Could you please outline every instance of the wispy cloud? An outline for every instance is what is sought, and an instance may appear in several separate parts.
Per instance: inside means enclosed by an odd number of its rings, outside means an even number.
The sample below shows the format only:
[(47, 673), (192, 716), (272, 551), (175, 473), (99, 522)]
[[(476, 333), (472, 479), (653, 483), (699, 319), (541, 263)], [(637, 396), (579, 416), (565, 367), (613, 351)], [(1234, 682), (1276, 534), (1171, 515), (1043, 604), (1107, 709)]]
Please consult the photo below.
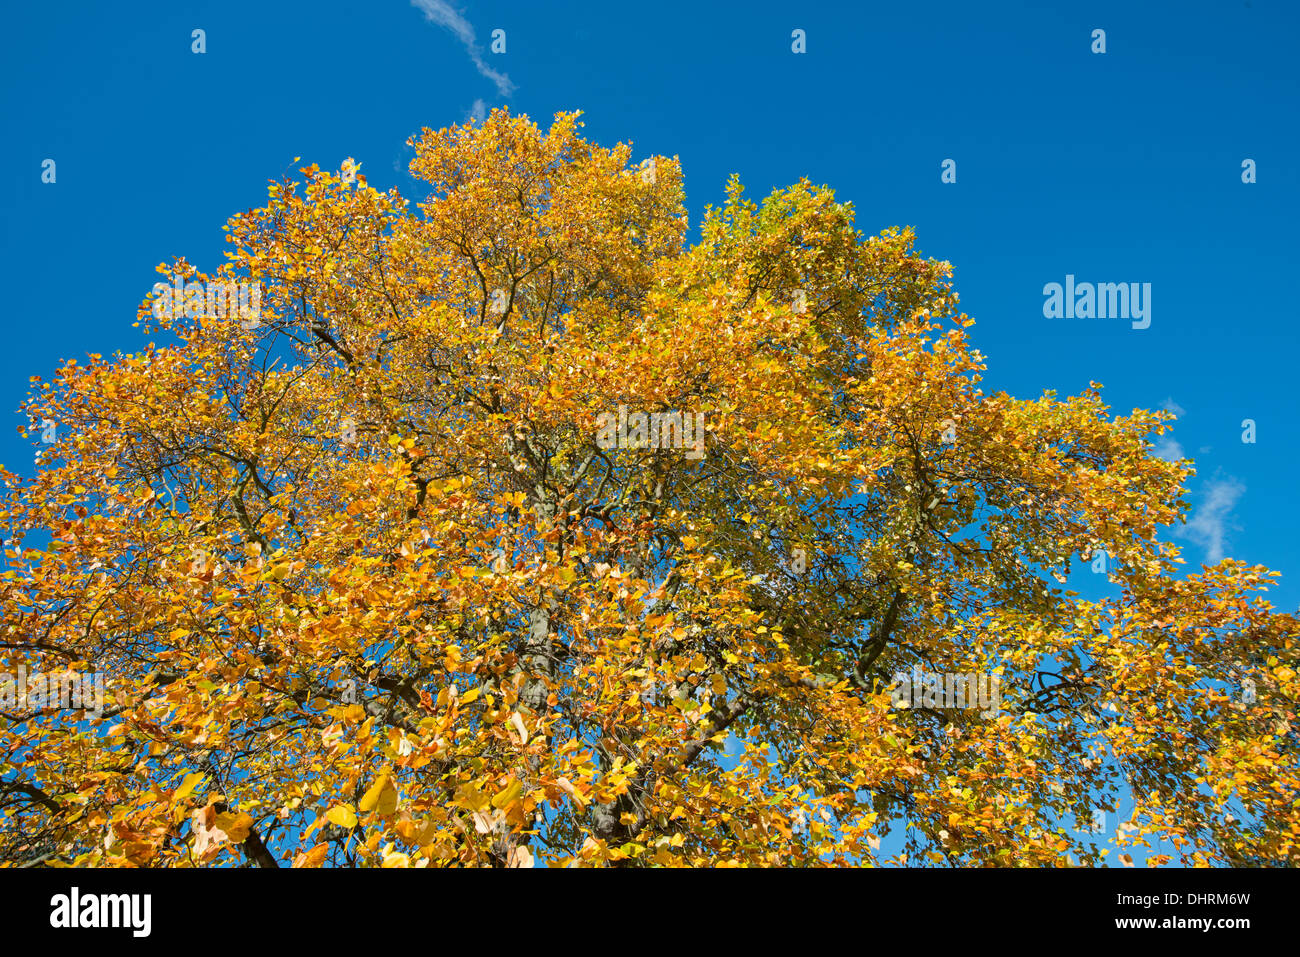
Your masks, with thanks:
[(466, 120), (473, 120), (479, 122), (483, 121), (486, 117), (487, 113), (487, 106), (483, 99), (479, 98), (474, 100), (472, 105), (466, 116)]
[(1154, 457), (1170, 462), (1175, 462), (1186, 457), (1183, 448), (1179, 442), (1168, 436), (1163, 436), (1158, 439), (1153, 450)]
[[(1170, 462), (1175, 462), (1186, 457), (1180, 442), (1167, 435), (1159, 438), (1156, 443), (1152, 454), (1156, 457)], [(1159, 408), (1168, 411), (1181, 418), (1185, 414), (1185, 410), (1171, 397), (1167, 397)]]
[(1246, 486), (1231, 475), (1212, 479), (1206, 483), (1201, 504), (1193, 513), (1186, 525), (1175, 532), (1178, 536), (1187, 538), (1206, 549), (1206, 563), (1215, 564), (1224, 557), (1226, 534), (1229, 529), (1239, 530), (1240, 526), (1230, 523), (1231, 513), (1236, 503), (1246, 490)]
[(495, 83), (500, 95), (509, 97), (516, 87), (508, 76), (489, 67), (485, 61), (482, 48), (478, 44), (473, 26), (445, 0), (411, 0), (413, 6), (423, 11), (427, 20), (448, 30), (455, 35), (465, 48), (478, 72)]

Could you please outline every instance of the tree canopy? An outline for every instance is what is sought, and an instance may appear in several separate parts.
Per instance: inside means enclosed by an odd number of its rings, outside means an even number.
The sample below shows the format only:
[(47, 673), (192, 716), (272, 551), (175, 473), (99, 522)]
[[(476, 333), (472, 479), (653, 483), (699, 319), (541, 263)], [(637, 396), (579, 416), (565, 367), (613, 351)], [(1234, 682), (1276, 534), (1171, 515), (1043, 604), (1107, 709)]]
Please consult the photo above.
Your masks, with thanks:
[[(1025, 400), (980, 388), (985, 359), (972, 345), (946, 263), (922, 257), (908, 228), (860, 234), (851, 205), (805, 180), (753, 203), (734, 177), (691, 245), (680, 162), (585, 141), (577, 114), (557, 114), (548, 131), (499, 109), (485, 120), (416, 136), (410, 172), (430, 187), (423, 203), (372, 188), (354, 165), (272, 183), (265, 205), (229, 220), (227, 262), (209, 275), (182, 258), (157, 270), (198, 295), (149, 294), (138, 321), (164, 341), (132, 354), (67, 362), (51, 382), (33, 378), (29, 435), (57, 423), (32, 478), (3, 470), (7, 567), (0, 579), (0, 671), (95, 671), (106, 678), (103, 715), (13, 707), (0, 714), (0, 859), (93, 865), (1018, 865), (1113, 864), (1126, 847), (1170, 840), (1180, 863), (1298, 863), (1300, 781), (1295, 734), (1297, 621), (1263, 599), (1275, 573), (1229, 559), (1190, 575), (1165, 531), (1183, 520), (1189, 464), (1152, 455), (1169, 413), (1111, 414), (1096, 382), (1079, 395)], [(895, 699), (898, 673), (996, 677), (999, 701), (992, 710)], [(1066, 577), (1100, 558), (1107, 570), (1106, 597), (1084, 599)], [(209, 307), (225, 284), (255, 288), (261, 313)], [(1086, 833), (1100, 808), (1114, 825), (1106, 838)]]

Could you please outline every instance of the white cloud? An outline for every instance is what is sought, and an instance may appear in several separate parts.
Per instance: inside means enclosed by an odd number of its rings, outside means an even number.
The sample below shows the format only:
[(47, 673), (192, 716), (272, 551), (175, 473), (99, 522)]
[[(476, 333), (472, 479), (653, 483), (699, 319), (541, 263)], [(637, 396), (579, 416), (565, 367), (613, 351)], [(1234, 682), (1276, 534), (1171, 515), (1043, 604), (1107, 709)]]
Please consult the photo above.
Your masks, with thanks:
[(1168, 436), (1163, 436), (1156, 442), (1153, 452), (1154, 457), (1170, 462), (1175, 462), (1185, 457), (1184, 450), (1179, 442)]
[[(1159, 438), (1156, 443), (1152, 453), (1155, 457), (1171, 462), (1175, 462), (1185, 457), (1185, 453), (1181, 444), (1170, 436), (1166, 435)], [(1186, 411), (1171, 397), (1167, 397), (1159, 408), (1171, 412), (1176, 416), (1182, 417)]]
[(474, 101), (471, 108), (466, 115), (466, 119), (481, 122), (486, 118), (487, 112), (487, 106), (483, 99), (479, 98)]
[(455, 35), (465, 48), (478, 72), (495, 83), (501, 96), (508, 96), (514, 91), (515, 86), (506, 75), (490, 68), (484, 60), (482, 48), (478, 45), (474, 28), (468, 21), (445, 0), (411, 0), (412, 5), (423, 11), (427, 20), (445, 28)]
[(1202, 501), (1184, 527), (1174, 533), (1206, 548), (1206, 563), (1213, 564), (1223, 559), (1226, 535), (1229, 529), (1239, 530), (1240, 526), (1230, 523), (1231, 513), (1236, 503), (1246, 490), (1246, 486), (1232, 476), (1210, 480), (1204, 487)]

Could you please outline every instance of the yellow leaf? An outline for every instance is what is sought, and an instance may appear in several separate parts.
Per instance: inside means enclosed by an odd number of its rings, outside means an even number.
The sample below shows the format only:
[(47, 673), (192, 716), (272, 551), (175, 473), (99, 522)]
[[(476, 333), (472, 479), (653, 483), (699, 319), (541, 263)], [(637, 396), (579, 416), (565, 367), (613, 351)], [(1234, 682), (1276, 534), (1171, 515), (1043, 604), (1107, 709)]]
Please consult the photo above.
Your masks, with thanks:
[(204, 779), (204, 774), (196, 772), (186, 776), (180, 787), (176, 791), (172, 798), (177, 801), (183, 800), (189, 797)]
[(215, 827), (226, 834), (229, 840), (234, 843), (241, 843), (246, 839), (253, 824), (253, 819), (246, 813), (234, 813), (228, 812), (216, 815)]
[(517, 800), (522, 792), (523, 789), (522, 784), (518, 779), (512, 779), (510, 784), (492, 799), (492, 805), (500, 809), (504, 809)]
[(329, 810), (326, 814), (326, 818), (331, 822), (338, 826), (348, 829), (354, 828), (357, 823), (357, 818), (355, 812), (347, 805), (337, 805)]
[(397, 790), (392, 784), (390, 778), (387, 774), (382, 774), (364, 795), (359, 803), (359, 811), (366, 812), (374, 810), (384, 817), (390, 816), (395, 812), (398, 798)]
[(409, 856), (404, 853), (398, 852), (393, 852), (385, 855), (382, 860), (381, 868), (408, 868), (411, 866)]
[(295, 868), (312, 867), (320, 867), (324, 860), (328, 849), (328, 843), (320, 843), (307, 852), (299, 854), (295, 859), (292, 866)]
[(467, 783), (460, 786), (457, 790), (455, 800), (456, 804), (472, 811), (480, 811), (488, 805), (488, 799), (477, 786), (471, 783)]

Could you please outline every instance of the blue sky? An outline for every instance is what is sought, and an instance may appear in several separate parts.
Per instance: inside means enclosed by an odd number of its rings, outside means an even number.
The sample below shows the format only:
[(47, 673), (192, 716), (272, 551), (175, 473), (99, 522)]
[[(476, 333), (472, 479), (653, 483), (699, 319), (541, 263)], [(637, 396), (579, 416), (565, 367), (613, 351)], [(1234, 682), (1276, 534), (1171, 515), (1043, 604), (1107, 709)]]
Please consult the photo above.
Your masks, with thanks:
[[(736, 171), (755, 199), (804, 175), (855, 204), (861, 231), (912, 224), (922, 252), (951, 262), (976, 345), (989, 358), (986, 386), (1029, 399), (1049, 389), (1071, 395), (1097, 379), (1116, 412), (1169, 405), (1183, 411), (1173, 438), (1199, 468), (1190, 485), (1195, 524), (1183, 542), (1189, 566), (1221, 554), (1268, 565), (1285, 576), (1272, 598), (1284, 611), (1300, 607), (1300, 512), (1293, 506), (1300, 417), (1295, 391), (1297, 216), (1298, 5), (1281, 0), (1157, 3), (703, 3), (494, 2), (222, 3), (21, 4), (8, 11), (0, 43), (0, 117), (9, 147), (0, 153), (3, 236), (0, 252), (8, 341), (0, 360), (0, 463), (28, 474), (33, 448), (14, 431), (30, 374), (48, 377), (62, 360), (142, 347), (134, 311), (157, 278), (153, 266), (181, 254), (207, 270), (220, 263), (226, 217), (264, 202), (266, 181), (307, 162), (331, 168), (355, 156), (372, 185), (424, 198), (406, 172), (410, 134), (462, 121), (476, 108), (507, 104), (544, 124), (557, 110), (582, 109), (588, 137), (606, 145), (631, 139), (635, 156), (680, 155), (693, 223)], [(1151, 283), (1151, 326), (1140, 330), (1121, 320), (1044, 318), (1043, 287), (1069, 274), (1079, 281)], [(791, 53), (791, 31), (806, 30), (807, 53)], [(206, 31), (206, 54), (191, 53), (192, 30)], [(943, 160), (956, 160), (957, 183), (941, 183)], [(1256, 421), (1257, 442), (1242, 443), (1242, 419)], [(1242, 183), (1242, 160), (1257, 163), (1257, 183)], [(491, 53), (491, 33), (505, 30), (506, 53)], [(57, 162), (54, 184), (40, 181), (46, 158)], [(1106, 53), (1090, 52), (1097, 28), (1106, 31)]]

